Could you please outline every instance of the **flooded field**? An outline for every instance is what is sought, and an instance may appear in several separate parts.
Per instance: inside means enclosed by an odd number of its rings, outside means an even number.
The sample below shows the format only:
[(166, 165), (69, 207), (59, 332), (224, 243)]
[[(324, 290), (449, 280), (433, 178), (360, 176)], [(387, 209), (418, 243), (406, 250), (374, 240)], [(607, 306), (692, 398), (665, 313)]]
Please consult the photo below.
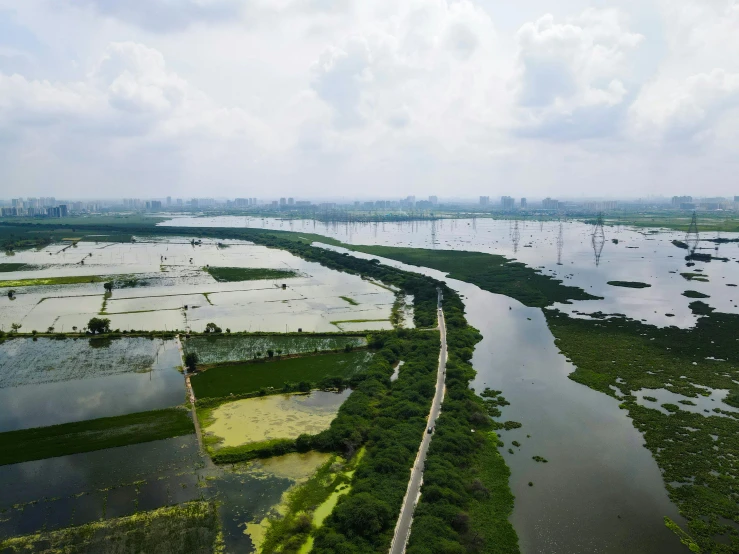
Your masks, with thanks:
[(174, 340), (132, 338), (108, 339), (36, 339), (17, 338), (0, 343), (0, 426), (0, 432), (120, 415), (176, 406), (184, 402), (185, 392), (182, 374), (176, 369), (182, 364)]
[[(306, 262), (288, 253), (237, 241), (191, 241), (180, 239), (130, 243), (105, 243), (82, 242), (64, 250), (56, 243), (38, 251), (23, 251), (12, 256), (13, 263), (27, 264), (35, 269), (3, 272), (0, 282), (0, 329), (8, 331), (13, 324), (20, 324), (22, 332), (71, 331), (84, 329), (91, 317), (108, 317), (113, 330), (184, 330), (203, 331), (207, 323), (214, 322), (224, 330), (286, 332), (337, 332), (345, 321), (354, 330), (393, 328), (389, 321), (395, 297), (393, 292), (355, 276), (326, 269), (318, 264)], [(208, 268), (244, 268), (261, 269), (246, 281), (218, 281), (208, 272)], [(256, 279), (259, 275), (272, 276), (276, 271), (289, 273), (289, 277)], [(108, 280), (115, 282), (112, 294), (105, 294), (103, 283)], [(82, 277), (72, 284), (55, 284), (71, 277)], [(28, 279), (44, 279), (53, 284), (36, 285)], [(12, 257), (0, 253), (0, 264)], [(15, 294), (11, 299), (7, 294), (11, 289)]]
[[(582, 301), (556, 307), (569, 313), (584, 312), (619, 313), (657, 325), (693, 326), (696, 318), (687, 305), (693, 300), (682, 296), (683, 291), (693, 290), (709, 295), (705, 302), (724, 313), (739, 313), (739, 288), (728, 285), (739, 285), (739, 243), (716, 244), (707, 240), (718, 238), (716, 233), (704, 233), (697, 252), (708, 253), (729, 261), (695, 262), (694, 266), (686, 267), (686, 250), (676, 247), (671, 241), (685, 239), (685, 233), (665, 230), (633, 229), (617, 226), (604, 228), (604, 242), (593, 244), (593, 225), (570, 221), (557, 221), (470, 219), (407, 222), (403, 223), (328, 224), (304, 220), (291, 222), (275, 219), (223, 217), (189, 217), (175, 218), (161, 225), (224, 227), (253, 227), (322, 234), (349, 244), (366, 244), (402, 247), (463, 250), (500, 254), (552, 275), (603, 299), (598, 301)], [(650, 284), (650, 288), (636, 289), (610, 286), (607, 281), (630, 281)], [(691, 280), (680, 273), (703, 274), (701, 281)], [(739, 239), (739, 234), (723, 233), (719, 237)]]
[[(448, 284), (464, 296), (469, 324), (481, 330), (484, 338), (476, 347), (472, 364), (479, 373), (473, 387), (503, 390), (508, 401), (503, 417), (523, 423), (520, 429), (502, 432), (502, 452), (512, 472), (511, 487), (516, 498), (512, 521), (518, 533), (522, 552), (559, 552), (668, 553), (681, 551), (679, 540), (664, 524), (665, 515), (684, 527), (685, 523), (667, 494), (660, 471), (641, 434), (619, 406), (619, 401), (566, 378), (576, 369), (558, 350), (541, 308), (529, 308), (508, 297), (489, 293), (467, 283), (445, 278)], [(686, 251), (671, 243), (685, 239), (684, 233), (605, 227), (605, 241), (594, 244), (591, 225), (573, 222), (466, 220), (389, 224), (325, 225), (307, 221), (251, 220), (243, 218), (190, 218), (170, 221), (171, 225), (248, 226), (319, 233), (348, 243), (478, 251), (506, 255), (604, 299), (554, 306), (578, 318), (595, 312), (617, 313), (658, 326), (694, 327), (697, 317), (688, 305), (695, 300), (682, 294), (689, 289), (707, 296), (701, 300), (722, 313), (739, 313), (739, 273), (737, 243), (717, 244), (704, 240), (698, 250), (724, 259), (686, 265)], [(650, 389), (638, 392), (637, 402), (668, 414), (670, 405), (696, 413), (716, 407), (735, 412), (720, 401), (727, 391), (708, 390), (705, 399), (688, 399), (667, 391)], [(386, 261), (392, 265), (442, 278), (442, 273)], [(649, 284), (643, 289), (611, 285), (613, 281)], [(537, 463), (535, 456), (546, 458), (549, 463)]]
[(286, 355), (336, 350), (343, 350), (346, 346), (355, 347), (366, 346), (367, 342), (365, 337), (299, 336), (288, 336), (273, 335), (269, 336), (224, 336), (214, 337), (194, 336), (183, 342), (185, 353), (196, 352), (201, 363), (208, 364), (253, 360), (258, 352), (262, 357), (267, 355), (268, 349), (280, 355)]
[(279, 439), (294, 439), (303, 434), (315, 434), (329, 427), (343, 402), (352, 391), (346, 390), (340, 393), (317, 391), (305, 394), (276, 395), (238, 400), (221, 405), (210, 413), (211, 422), (204, 430), (218, 440), (218, 447), (226, 447)]
[(151, 510), (166, 505), (198, 499), (204, 492), (198, 484), (202, 478), (197, 472), (203, 465), (195, 435), (123, 447), (4, 466), (0, 466), (0, 511), (0, 537), (28, 534), (43, 529), (55, 529), (87, 523), (101, 518), (120, 517), (133, 514), (136, 510)]

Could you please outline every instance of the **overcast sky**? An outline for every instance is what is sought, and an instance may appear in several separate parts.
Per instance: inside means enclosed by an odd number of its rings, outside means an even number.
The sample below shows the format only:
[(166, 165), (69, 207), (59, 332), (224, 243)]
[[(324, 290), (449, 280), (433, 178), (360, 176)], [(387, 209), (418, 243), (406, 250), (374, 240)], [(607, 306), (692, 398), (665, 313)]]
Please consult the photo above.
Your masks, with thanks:
[(46, 195), (63, 197), (252, 196), (398, 196), (402, 194), (551, 196), (739, 195), (739, 0), (509, 1), (367, 0), (0, 0), (0, 197)]

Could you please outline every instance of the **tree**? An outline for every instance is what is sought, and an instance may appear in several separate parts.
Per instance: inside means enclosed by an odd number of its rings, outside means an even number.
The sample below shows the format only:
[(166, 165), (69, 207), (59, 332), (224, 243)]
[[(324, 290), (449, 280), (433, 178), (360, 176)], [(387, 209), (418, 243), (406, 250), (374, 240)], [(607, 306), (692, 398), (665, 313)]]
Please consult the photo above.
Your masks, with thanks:
[(103, 284), (106, 291), (106, 292), (111, 293), (114, 285), (112, 281), (110, 281)]
[(191, 371), (195, 371), (197, 364), (199, 361), (199, 355), (195, 352), (190, 352), (185, 355), (184, 361), (187, 368)]
[(12, 323), (11, 326), (13, 332), (17, 332), (22, 326), (22, 324), (16, 323)]
[(92, 317), (88, 322), (87, 328), (94, 334), (110, 332), (110, 319), (106, 318), (102, 318)]
[(206, 325), (204, 333), (221, 333), (222, 329), (212, 322), (210, 322)]

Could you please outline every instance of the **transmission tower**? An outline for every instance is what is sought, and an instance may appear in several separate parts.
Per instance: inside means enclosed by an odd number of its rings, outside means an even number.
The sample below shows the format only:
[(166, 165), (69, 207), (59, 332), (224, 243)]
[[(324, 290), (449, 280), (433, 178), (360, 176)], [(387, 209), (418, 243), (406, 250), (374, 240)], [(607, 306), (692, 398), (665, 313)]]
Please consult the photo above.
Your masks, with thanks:
[(557, 265), (562, 265), (561, 261), (563, 245), (564, 245), (563, 232), (563, 225), (560, 219), (559, 228), (559, 233), (557, 241)]
[(696, 212), (694, 210), (692, 217), (690, 225), (688, 230), (686, 234), (685, 241), (689, 248), (690, 254), (693, 255), (697, 247), (700, 239), (698, 231)]
[(517, 219), (515, 222), (511, 237), (513, 242), (514, 248), (514, 253), (517, 253), (518, 245), (519, 245), (520, 237), (519, 224)]
[(595, 258), (596, 266), (599, 265), (601, 254), (604, 246), (605, 240), (603, 225), (603, 216), (601, 211), (598, 215), (592, 234), (592, 242)]

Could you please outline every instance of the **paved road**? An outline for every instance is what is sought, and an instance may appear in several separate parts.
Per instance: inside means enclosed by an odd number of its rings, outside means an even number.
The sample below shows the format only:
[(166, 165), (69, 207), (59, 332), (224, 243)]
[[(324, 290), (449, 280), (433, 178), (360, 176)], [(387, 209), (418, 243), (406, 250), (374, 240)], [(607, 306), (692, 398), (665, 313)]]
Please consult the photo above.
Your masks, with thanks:
[[(411, 474), (406, 494), (396, 526), (390, 554), (403, 554), (409, 537), (415, 506), (418, 500), (423, 479), (423, 471), (427, 453), (433, 434), (429, 434), (424, 428), (424, 434)], [(447, 356), (446, 331), (444, 316), (441, 307), (441, 293), (439, 293), (438, 317), (441, 342), (441, 347), (437, 375), (436, 390), (428, 419), (427, 428), (434, 426), (439, 415), (444, 395), (445, 381), (445, 368)]]

